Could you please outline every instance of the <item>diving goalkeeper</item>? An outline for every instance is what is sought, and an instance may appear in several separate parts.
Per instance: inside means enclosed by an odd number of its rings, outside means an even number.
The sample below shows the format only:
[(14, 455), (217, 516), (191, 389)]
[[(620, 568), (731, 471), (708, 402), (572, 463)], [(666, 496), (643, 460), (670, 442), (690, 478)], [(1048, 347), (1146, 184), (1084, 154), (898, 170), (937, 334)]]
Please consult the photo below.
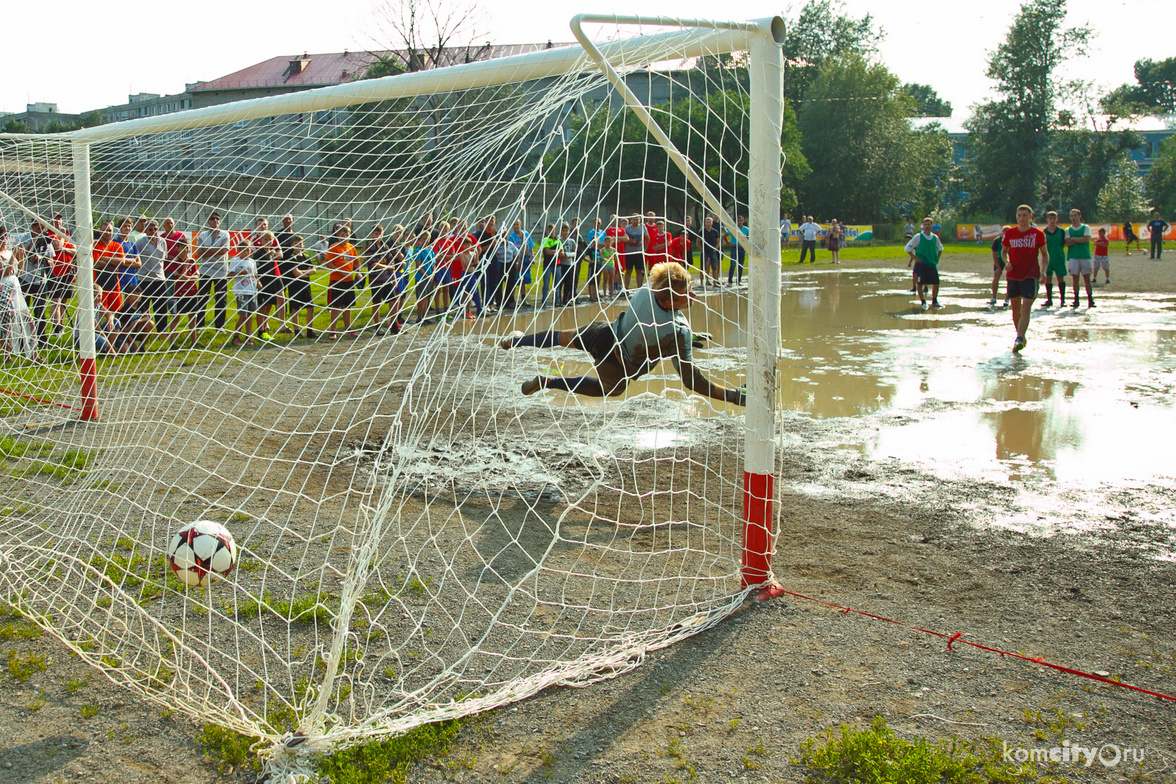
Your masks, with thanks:
[(543, 389), (557, 389), (595, 397), (622, 395), (629, 382), (649, 372), (661, 359), (670, 359), (689, 390), (707, 397), (745, 406), (746, 394), (744, 389), (729, 389), (711, 382), (696, 368), (691, 355), (692, 339), (690, 327), (683, 311), (691, 304), (690, 279), (686, 268), (674, 261), (656, 264), (649, 273), (647, 284), (633, 292), (628, 309), (614, 323), (594, 322), (577, 330), (550, 330), (527, 335), (517, 331), (503, 339), (500, 345), (506, 349), (530, 346), (544, 348), (559, 346), (580, 348), (593, 356), (597, 377), (583, 376), (570, 378), (538, 376), (522, 384), (522, 394), (529, 395)]

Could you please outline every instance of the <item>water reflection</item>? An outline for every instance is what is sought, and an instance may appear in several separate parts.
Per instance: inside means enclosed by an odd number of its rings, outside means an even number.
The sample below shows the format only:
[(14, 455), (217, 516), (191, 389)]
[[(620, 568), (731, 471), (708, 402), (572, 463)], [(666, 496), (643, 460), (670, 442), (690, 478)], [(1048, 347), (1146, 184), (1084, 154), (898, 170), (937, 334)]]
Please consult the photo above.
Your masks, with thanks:
[[(987, 310), (988, 291), (982, 263), (975, 273), (945, 273), (940, 310), (922, 311), (909, 292), (905, 268), (792, 273), (782, 276), (779, 408), (820, 419), (856, 418), (857, 445), (874, 457), (891, 456), (1004, 480), (1038, 474), (1076, 482), (1110, 482), (1176, 475), (1176, 467), (1167, 448), (1157, 457), (1138, 445), (1172, 443), (1176, 430), (1171, 395), (1176, 377), (1176, 317), (1167, 298), (1101, 292), (1097, 310), (1035, 312), (1025, 355), (1010, 353), (1013, 331), (1008, 310)], [(747, 290), (705, 293), (688, 313), (694, 330), (713, 336), (694, 355), (707, 374), (725, 385), (742, 384), (746, 351)], [(612, 305), (519, 314), (512, 319), (480, 320), (458, 328), (495, 337), (511, 329), (574, 328), (597, 319), (615, 320), (625, 305), (624, 300)], [(586, 354), (567, 349), (534, 352), (539, 371), (575, 375), (592, 370)], [(629, 395), (682, 388), (670, 365), (664, 364), (630, 389)], [(710, 416), (729, 407), (693, 399), (683, 406), (687, 416)], [(600, 406), (603, 402), (559, 393), (545, 393), (555, 405)]]

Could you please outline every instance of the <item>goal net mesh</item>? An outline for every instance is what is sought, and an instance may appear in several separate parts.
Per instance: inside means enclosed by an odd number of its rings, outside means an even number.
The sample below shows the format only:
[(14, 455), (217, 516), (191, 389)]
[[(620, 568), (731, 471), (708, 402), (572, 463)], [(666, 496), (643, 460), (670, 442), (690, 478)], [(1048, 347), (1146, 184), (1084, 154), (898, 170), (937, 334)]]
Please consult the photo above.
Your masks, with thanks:
[[(0, 575), (5, 599), (39, 621), (86, 661), (143, 698), (261, 739), (264, 754), (306, 737), (299, 750), (323, 750), (516, 701), (552, 684), (583, 685), (634, 668), (647, 652), (709, 627), (740, 605), (743, 409), (686, 392), (671, 363), (663, 362), (617, 397), (603, 399), (552, 391), (524, 397), (519, 386), (532, 377), (591, 375), (590, 356), (571, 348), (499, 348), (501, 336), (615, 320), (628, 303), (593, 273), (588, 232), (634, 213), (678, 236), (688, 215), (698, 231), (710, 211), (586, 56), (557, 76), (323, 108), (319, 93), (306, 93), (300, 110), (90, 143), (92, 226), (143, 216), (178, 231), (193, 250), (213, 210), (231, 236), (230, 265), (257, 252), (260, 216), (278, 233), (287, 214), (305, 247), (295, 260), (310, 267), (316, 339), (290, 334), (274, 312), (258, 347), (233, 345), (237, 301), (229, 283), (226, 326), (217, 329), (215, 264), (199, 261), (200, 277), (214, 282), (198, 313), (182, 313), (173, 280), (170, 301), (152, 308), (145, 275), (122, 271), (123, 311), (96, 314), (112, 349), (98, 354), (98, 420), (79, 422), (74, 291), (68, 288), (61, 335), (46, 308), (38, 360), (15, 354), (1, 365), (4, 479)], [(612, 62), (731, 215), (746, 215), (747, 63), (741, 52), (683, 56), (681, 35), (661, 45), (610, 49)], [(26, 243), (34, 217), (76, 226), (71, 139), (9, 136), (0, 141), (0, 212), (13, 244)], [(698, 300), (690, 309), (695, 363), (712, 381), (738, 387), (745, 373), (746, 296), (703, 279), (701, 241), (694, 237), (688, 260)], [(466, 258), (464, 283), (416, 325), (417, 303), (425, 291), (416, 226), (424, 214), (469, 225), (493, 215), (495, 234), (480, 257)], [(228, 580), (186, 589), (169, 571), (165, 553), (175, 531), (202, 518), (223, 523), (235, 537), (241, 555)], [(406, 252), (403, 329), (388, 335), (372, 326), (373, 273), (366, 242), (376, 223)], [(361, 261), (354, 320), (331, 336), (322, 240), (349, 220)], [(544, 299), (543, 237), (578, 217), (574, 303)], [(520, 227), (524, 239), (513, 262), (499, 250)], [(130, 330), (137, 313), (155, 322), (150, 333)], [(722, 281), (734, 250), (723, 233)]]

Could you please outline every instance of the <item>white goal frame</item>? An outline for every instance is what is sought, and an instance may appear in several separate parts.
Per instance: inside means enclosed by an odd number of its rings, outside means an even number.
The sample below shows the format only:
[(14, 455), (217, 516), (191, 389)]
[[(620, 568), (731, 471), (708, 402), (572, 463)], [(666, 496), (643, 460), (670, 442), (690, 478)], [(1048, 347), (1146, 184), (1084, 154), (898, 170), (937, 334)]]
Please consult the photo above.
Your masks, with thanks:
[[(684, 58), (741, 51), (749, 53), (750, 105), (748, 260), (749, 290), (747, 393), (745, 431), (743, 587), (765, 586), (765, 596), (777, 595), (770, 567), (776, 528), (775, 481), (781, 259), (778, 244), (782, 154), (784, 20), (779, 16), (744, 22), (723, 22), (678, 18), (579, 14), (569, 24), (583, 48), (569, 47), (375, 79), (87, 128), (70, 133), (73, 158), (77, 236), (79, 360), (83, 421), (98, 418), (93, 295), (90, 145), (140, 135), (184, 130), (293, 113), (306, 113), (433, 92), (475, 88), (558, 75), (573, 69), (600, 69), (661, 144), (707, 205), (729, 225), (735, 225), (722, 206), (612, 67), (623, 51), (631, 62), (635, 53), (674, 45)], [(583, 32), (584, 23), (676, 27), (680, 30), (594, 45)], [(744, 238), (734, 231), (733, 240), (742, 244)]]
[[(666, 135), (615, 70), (623, 63), (644, 62), (672, 49), (682, 59), (745, 51), (750, 79), (748, 198), (748, 237), (735, 230), (731, 237), (746, 250), (748, 277), (746, 405), (744, 424), (743, 530), (741, 588), (763, 599), (780, 594), (771, 570), (777, 515), (776, 482), (781, 265), (779, 232), (782, 159), (784, 22), (779, 16), (747, 22), (717, 22), (689, 19), (581, 14), (570, 21), (579, 46), (393, 76), (92, 127), (51, 137), (69, 144), (72, 161), (76, 231), (78, 363), (82, 399), (80, 420), (100, 420), (96, 364), (91, 176), (91, 146), (145, 135), (182, 131), (291, 114), (302, 114), (436, 93), (486, 87), (571, 74), (602, 72), (678, 168), (703, 202), (727, 227), (736, 225), (721, 202)], [(320, 724), (341, 662), (343, 641), (350, 621), (349, 608), (344, 606), (326, 659), (320, 694), (309, 724)], [(594, 45), (583, 32), (585, 23), (677, 29)], [(4, 134), (1, 138), (38, 138)]]

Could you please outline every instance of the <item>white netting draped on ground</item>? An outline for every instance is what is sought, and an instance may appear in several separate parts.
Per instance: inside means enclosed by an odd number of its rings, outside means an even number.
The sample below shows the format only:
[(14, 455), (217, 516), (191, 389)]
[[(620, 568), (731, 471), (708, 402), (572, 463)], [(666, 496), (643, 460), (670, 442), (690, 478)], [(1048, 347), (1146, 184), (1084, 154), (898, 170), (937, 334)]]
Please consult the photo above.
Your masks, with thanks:
[[(92, 224), (99, 267), (127, 240), (143, 266), (99, 269), (97, 420), (79, 421), (77, 310), (61, 251), (48, 251), (43, 290), (29, 274), (20, 278), (31, 306), (45, 293), (38, 359), (9, 354), (0, 369), (5, 469), (0, 574), (4, 595), (110, 677), (146, 698), (283, 747), (295, 735), (304, 749), (320, 750), (499, 705), (557, 683), (582, 684), (635, 667), (646, 652), (718, 622), (741, 602), (744, 409), (688, 393), (668, 361), (608, 400), (552, 390), (524, 397), (519, 386), (530, 378), (591, 375), (589, 354), (570, 348), (500, 348), (503, 335), (617, 320), (629, 302), (604, 278), (590, 231), (638, 213), (640, 231), (665, 243), (647, 249), (648, 263), (678, 257), (690, 262), (698, 300), (690, 309), (695, 366), (717, 383), (738, 388), (746, 372), (747, 289), (718, 287), (699, 271), (707, 206), (587, 56), (580, 49), (547, 75), (512, 60), (384, 79), (424, 87), (370, 101), (356, 85), (215, 108), (213, 119), (157, 118), (145, 133), (126, 123), (68, 138), (0, 138), (0, 212), (12, 247), (37, 243), (29, 227), (60, 212), (63, 233)], [(668, 31), (604, 49), (615, 67), (731, 216), (747, 216), (748, 60), (721, 30)], [(188, 589), (170, 575), (165, 554), (175, 531), (204, 518), (231, 530), (241, 555), (228, 580)], [(262, 335), (235, 334), (241, 296), (225, 273), (252, 269), (257, 270), (258, 304), (277, 292)], [(297, 303), (296, 280), (309, 281), (312, 336), (280, 319), (283, 293)], [(75, 215), (75, 163), (80, 142), (89, 149), (91, 217)], [(332, 324), (326, 290), (355, 271), (356, 305), (330, 302), (354, 318)], [(435, 275), (451, 260), (465, 269), (446, 299), (421, 304)], [(550, 223), (568, 262), (548, 279), (542, 246)], [(213, 228), (229, 234), (227, 262), (204, 250)], [(722, 281), (734, 251), (722, 227)], [(58, 335), (51, 307), (55, 289), (64, 306)], [(575, 218), (572, 246), (560, 241), (560, 225)], [(374, 225), (384, 227), (383, 245), (370, 243)], [(372, 318), (372, 298), (390, 300)], [(124, 217), (148, 222), (121, 231)]]

